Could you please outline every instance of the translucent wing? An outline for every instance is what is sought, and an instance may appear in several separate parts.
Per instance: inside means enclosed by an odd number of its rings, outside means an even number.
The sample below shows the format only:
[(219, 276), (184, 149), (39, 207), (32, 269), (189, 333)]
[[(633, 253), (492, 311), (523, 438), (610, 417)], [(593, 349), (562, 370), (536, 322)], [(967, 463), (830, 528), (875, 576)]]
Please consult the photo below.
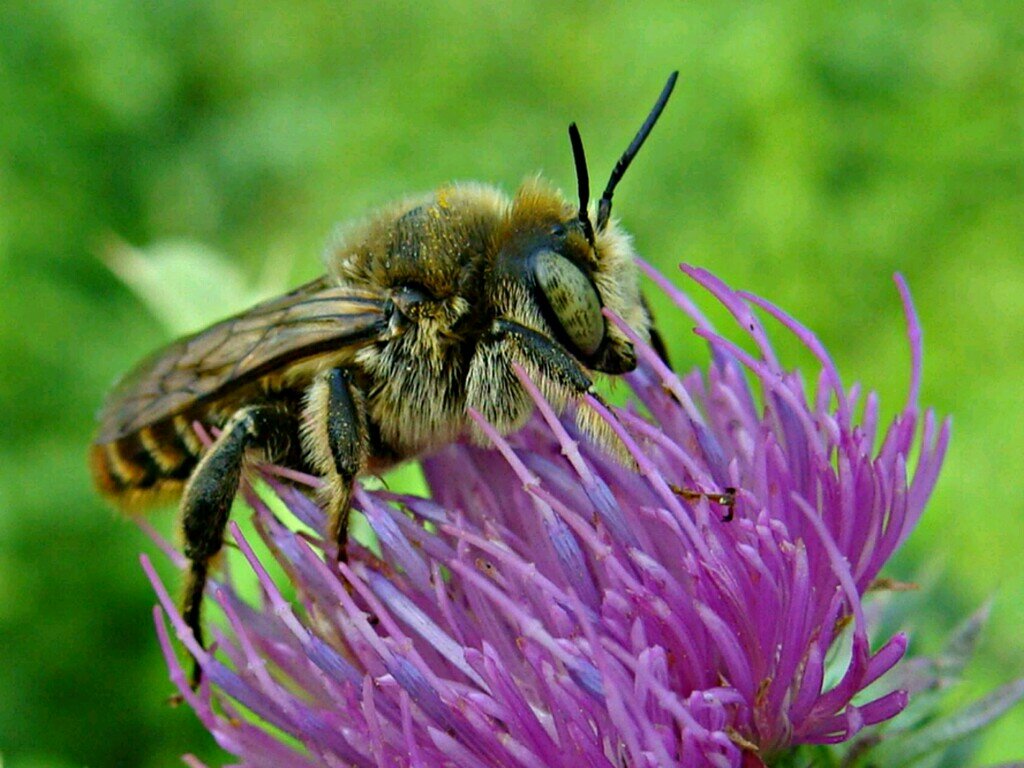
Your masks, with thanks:
[(111, 392), (99, 416), (100, 428), (95, 443), (109, 443), (177, 414), (202, 401), (216, 399), (298, 361), (349, 348), (354, 352), (359, 346), (380, 337), (386, 332), (385, 296), (378, 291), (333, 286), (322, 277), (280, 297), (265, 302), (174, 343), (152, 355), (121, 380)]

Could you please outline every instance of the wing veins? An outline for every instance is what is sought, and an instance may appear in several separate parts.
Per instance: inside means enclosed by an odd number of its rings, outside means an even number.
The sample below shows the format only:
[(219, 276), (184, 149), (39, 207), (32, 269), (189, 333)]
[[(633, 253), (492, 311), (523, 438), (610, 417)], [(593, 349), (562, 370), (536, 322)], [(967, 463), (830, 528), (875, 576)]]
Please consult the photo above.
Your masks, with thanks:
[[(115, 387), (101, 413), (97, 443), (110, 442), (126, 436), (139, 429), (188, 410), (192, 406), (215, 400), (299, 361), (371, 341), (387, 330), (385, 293), (348, 287), (325, 287), (323, 277), (284, 296), (269, 301), (176, 342), (142, 362)], [(352, 307), (352, 311), (302, 313), (326, 304)], [(290, 329), (285, 335), (274, 338), (273, 330)], [(293, 331), (308, 325), (309, 333)]]

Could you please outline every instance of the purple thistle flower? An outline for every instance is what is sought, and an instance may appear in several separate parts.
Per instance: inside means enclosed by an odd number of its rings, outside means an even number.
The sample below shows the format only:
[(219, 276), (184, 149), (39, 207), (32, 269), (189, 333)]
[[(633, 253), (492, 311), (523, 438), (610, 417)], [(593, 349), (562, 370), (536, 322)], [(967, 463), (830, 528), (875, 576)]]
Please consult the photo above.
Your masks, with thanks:
[[(262, 586), (262, 606), (248, 605), (228, 583), (209, 587), (227, 622), (215, 635), (217, 654), (199, 649), (146, 558), (142, 562), (161, 599), (154, 618), (174, 682), (222, 747), (250, 766), (760, 766), (794, 745), (839, 742), (902, 711), (908, 696), (900, 690), (857, 696), (894, 666), (907, 649), (901, 633), (871, 648), (861, 599), (916, 522), (938, 476), (950, 430), (918, 407), (922, 338), (907, 288), (897, 276), (908, 324), (913, 363), (909, 398), (901, 414), (880, 434), (877, 396), (844, 388), (825, 350), (810, 332), (764, 299), (732, 290), (702, 269), (683, 270), (724, 304), (759, 351), (755, 356), (718, 334), (688, 299), (648, 267), (647, 272), (692, 320), (713, 351), (710, 368), (677, 378), (645, 344), (637, 343), (641, 366), (627, 378), (637, 403), (612, 414), (595, 398), (586, 402), (626, 446), (636, 465), (629, 468), (590, 443), (569, 420), (558, 420), (524, 371), (519, 376), (538, 404), (537, 414), (521, 432), (503, 439), (475, 413), (473, 417), (495, 447), (452, 444), (423, 462), (431, 498), (357, 490), (355, 501), (376, 534), (383, 557), (355, 547), (347, 564), (325, 563), (317, 539), (285, 528), (256, 494), (248, 493), (261, 535), (296, 587), (296, 605), (285, 599), (236, 525), (230, 530)], [(777, 360), (753, 307), (765, 310), (809, 349), (822, 365), (813, 393)], [(311, 500), (267, 471), (267, 482), (301, 521), (322, 532), (325, 518)], [(204, 669), (204, 686), (193, 694), (171, 644), (164, 617)], [(723, 506), (678, 494), (680, 488), (716, 493), (737, 488), (733, 520), (723, 521)]]

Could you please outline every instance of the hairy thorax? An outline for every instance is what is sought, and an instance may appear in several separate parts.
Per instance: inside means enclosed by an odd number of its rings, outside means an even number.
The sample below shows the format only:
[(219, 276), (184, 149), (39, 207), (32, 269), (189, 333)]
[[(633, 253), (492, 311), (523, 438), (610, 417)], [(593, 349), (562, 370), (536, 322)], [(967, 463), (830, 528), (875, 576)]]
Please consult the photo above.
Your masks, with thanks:
[(366, 348), (359, 353), (358, 362), (364, 374), (369, 421), (379, 437), (378, 458), (398, 460), (409, 458), (457, 438), (464, 431), (466, 361), (471, 353), (468, 340), (443, 340), (422, 323), (408, 329), (405, 333), (385, 343)]
[(484, 318), (481, 293), (484, 276), (493, 257), (493, 235), (509, 204), (496, 190), (476, 185), (445, 187), (429, 195), (403, 201), (375, 217), (340, 233), (327, 252), (328, 273), (340, 284), (370, 285), (391, 297), (394, 304), (394, 326), (389, 336), (360, 350), (356, 356), (359, 382), (366, 396), (367, 412), (379, 459), (403, 460), (456, 438), (464, 431), (466, 418), (466, 378)]

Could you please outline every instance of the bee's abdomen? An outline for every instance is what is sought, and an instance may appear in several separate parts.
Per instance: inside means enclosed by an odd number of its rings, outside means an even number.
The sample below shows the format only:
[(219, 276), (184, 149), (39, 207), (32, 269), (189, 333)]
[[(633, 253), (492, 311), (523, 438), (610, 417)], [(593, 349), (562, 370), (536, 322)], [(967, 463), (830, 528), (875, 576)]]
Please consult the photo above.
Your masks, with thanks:
[(179, 492), (197, 463), (203, 445), (194, 432), (189, 419), (179, 415), (105, 443), (94, 443), (90, 448), (90, 465), (95, 484), (102, 493), (127, 507), (144, 506), (146, 502)]

